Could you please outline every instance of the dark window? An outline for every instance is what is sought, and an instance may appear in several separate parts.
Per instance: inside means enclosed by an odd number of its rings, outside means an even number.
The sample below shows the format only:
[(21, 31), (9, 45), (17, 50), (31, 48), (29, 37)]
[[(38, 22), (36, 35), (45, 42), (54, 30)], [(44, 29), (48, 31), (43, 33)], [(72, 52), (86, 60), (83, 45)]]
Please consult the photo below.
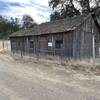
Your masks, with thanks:
[(56, 41), (55, 47), (56, 45), (56, 49), (61, 49), (62, 43), (63, 45), (63, 40), (56, 40), (55, 43)]
[(20, 46), (20, 42), (18, 42), (18, 46)]
[(32, 41), (30, 41), (30, 49), (33, 49), (34, 47), (34, 42)]

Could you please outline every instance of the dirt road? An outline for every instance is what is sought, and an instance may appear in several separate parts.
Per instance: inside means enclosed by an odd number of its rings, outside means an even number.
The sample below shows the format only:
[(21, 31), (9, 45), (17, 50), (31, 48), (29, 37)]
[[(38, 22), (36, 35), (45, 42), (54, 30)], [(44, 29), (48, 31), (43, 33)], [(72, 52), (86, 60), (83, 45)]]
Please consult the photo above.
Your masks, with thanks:
[(70, 70), (66, 70), (55, 67), (45, 66), (41, 64), (34, 63), (30, 64), (21, 63), (17, 61), (15, 61), (11, 58), (7, 57), (4, 55), (0, 55), (0, 100), (100, 100), (100, 77), (98, 76), (90, 75), (86, 75), (78, 73), (75, 71)]

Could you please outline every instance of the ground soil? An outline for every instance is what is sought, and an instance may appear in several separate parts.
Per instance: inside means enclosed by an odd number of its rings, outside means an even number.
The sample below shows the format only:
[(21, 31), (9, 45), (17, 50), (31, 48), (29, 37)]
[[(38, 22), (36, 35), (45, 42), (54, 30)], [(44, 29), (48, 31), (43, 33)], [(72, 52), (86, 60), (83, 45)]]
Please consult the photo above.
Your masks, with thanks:
[(37, 59), (33, 60), (31, 59), (27, 61), (27, 60), (21, 58), (17, 59), (12, 57), (11, 55), (4, 53), (0, 53), (0, 100), (100, 100), (100, 77), (98, 72), (98, 74), (95, 72), (88, 72), (83, 70), (75, 69), (75, 67), (66, 65), (62, 65), (59, 63), (51, 63), (51, 61), (47, 62), (48, 61), (35, 60)]

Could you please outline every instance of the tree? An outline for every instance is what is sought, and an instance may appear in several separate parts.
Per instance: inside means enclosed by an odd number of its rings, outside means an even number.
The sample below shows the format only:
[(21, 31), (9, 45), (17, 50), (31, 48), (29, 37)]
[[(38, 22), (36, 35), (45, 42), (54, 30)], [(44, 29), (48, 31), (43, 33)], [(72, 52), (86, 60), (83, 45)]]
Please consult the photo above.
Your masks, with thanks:
[(86, 13), (84, 14), (89, 13), (93, 13), (97, 14), (99, 9), (100, 12), (100, 0), (78, 0), (79, 3), (82, 9), (82, 13)]
[(91, 10), (90, 5), (90, 1), (92, 0), (78, 0), (79, 3), (82, 9), (82, 13), (89, 13)]
[[(49, 6), (52, 7), (52, 8), (54, 12), (51, 14), (50, 19), (52, 20), (56, 20), (60, 18), (61, 20), (63, 18), (76, 16), (82, 14), (86, 14), (93, 13), (97, 14), (95, 15), (100, 18), (100, 0), (50, 0), (49, 2)], [(76, 4), (80, 7), (78, 10), (78, 7), (74, 4)]]
[[(54, 11), (53, 14), (51, 14), (50, 18), (52, 21), (52, 15), (54, 17), (54, 15), (57, 17), (59, 17), (53, 20), (55, 20), (60, 18), (60, 19), (68, 17), (71, 17), (76, 15), (80, 15), (80, 14), (79, 10), (75, 7), (74, 2), (76, 0), (50, 0), (49, 2), (49, 6), (53, 8)], [(60, 16), (56, 16), (56, 14), (58, 15)], [(56, 10), (58, 11), (55, 11)]]
[(7, 33), (11, 32), (12, 33), (19, 30), (20, 29), (19, 20), (20, 19), (16, 18), (11, 17), (10, 20), (8, 20), (6, 24), (9, 32)]
[(61, 14), (60, 16), (59, 12), (56, 12), (56, 11), (50, 15), (50, 19), (51, 21), (56, 20), (62, 19), (61, 18)]
[(34, 26), (35, 24), (36, 26), (36, 24), (32, 17), (28, 15), (24, 15), (22, 19), (23, 23), (23, 28), (30, 28)]
[(20, 28), (19, 22), (17, 18), (12, 18), (9, 20), (1, 16), (0, 17), (0, 38), (8, 37), (8, 36), (14, 32), (19, 30)]

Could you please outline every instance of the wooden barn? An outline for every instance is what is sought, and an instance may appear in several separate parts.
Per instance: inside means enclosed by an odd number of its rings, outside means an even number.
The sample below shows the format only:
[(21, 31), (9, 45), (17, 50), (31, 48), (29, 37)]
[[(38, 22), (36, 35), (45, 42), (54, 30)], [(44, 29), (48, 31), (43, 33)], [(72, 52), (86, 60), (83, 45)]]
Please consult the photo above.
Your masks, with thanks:
[(20, 30), (20, 31), (14, 33), (10, 36), (11, 44), (11, 48), (12, 52), (16, 53), (21, 52), (27, 54), (35, 54), (42, 53), (45, 55), (54, 55), (66, 57), (71, 58), (91, 58), (93, 55), (93, 47), (95, 47), (96, 55), (100, 54), (99, 53), (99, 46), (95, 46), (95, 44), (99, 43), (100, 37), (99, 33), (98, 26), (92, 15), (82, 15), (80, 16), (74, 17), (50, 22), (43, 23), (34, 27), (34, 28)]

